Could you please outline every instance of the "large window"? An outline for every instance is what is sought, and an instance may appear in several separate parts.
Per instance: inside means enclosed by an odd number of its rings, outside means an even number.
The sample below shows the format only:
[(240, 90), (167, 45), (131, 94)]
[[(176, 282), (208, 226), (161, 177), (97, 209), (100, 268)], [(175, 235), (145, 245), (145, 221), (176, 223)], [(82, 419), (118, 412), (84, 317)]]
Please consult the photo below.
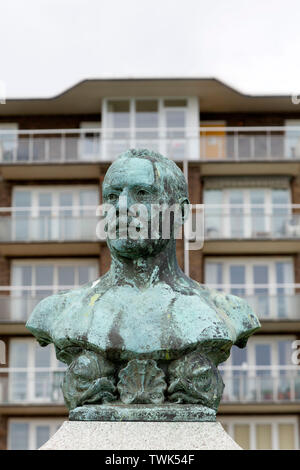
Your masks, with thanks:
[(134, 98), (126, 99), (103, 99), (103, 120), (102, 124), (103, 130), (103, 155), (105, 159), (111, 159), (129, 148), (147, 148), (151, 150), (158, 151), (170, 158), (181, 160), (185, 158), (194, 159), (199, 159), (199, 141), (198, 130), (199, 124), (198, 103), (197, 98), (154, 98), (150, 99)]
[(290, 120), (290, 119), (285, 121), (285, 125), (287, 129), (285, 133), (285, 153), (284, 157), (290, 159), (300, 159), (300, 120), (296, 119)]
[(260, 417), (220, 417), (221, 424), (231, 437), (245, 450), (295, 450), (299, 448), (298, 429), (298, 421), (296, 416), (290, 416), (272, 417), (268, 416)]
[(205, 215), (205, 230), (207, 238), (258, 238), (292, 236), (293, 222), (291, 215), (290, 200), (290, 194), (288, 189), (254, 188), (229, 188), (227, 189), (208, 189), (204, 191)]
[(51, 436), (58, 430), (63, 423), (63, 419), (31, 419), (18, 418), (9, 420), (8, 441), (8, 450), (35, 450), (39, 448), (48, 441)]
[(205, 262), (205, 283), (211, 286), (245, 298), (261, 319), (288, 318), (299, 318), (299, 312), (298, 298), (294, 294), (294, 282), (293, 259), (288, 257), (272, 258), (257, 257), (249, 258), (212, 258), (208, 257)]
[(249, 339), (246, 349), (241, 349), (235, 346), (232, 349), (231, 356), (221, 367), (222, 374), (225, 385), (223, 396), (223, 401), (238, 402), (285, 402), (298, 401), (300, 398), (300, 379), (299, 368), (293, 364), (292, 357), (294, 350), (293, 343), (297, 337), (291, 336), (267, 336), (259, 335)]
[(0, 161), (5, 162), (9, 162), (15, 160), (17, 157), (18, 133), (17, 134), (18, 128), (18, 123), (0, 123)]
[(63, 376), (63, 372), (66, 366), (56, 359), (55, 353), (53, 345), (41, 348), (34, 338), (14, 338), (10, 340), (9, 351), (9, 367), (12, 369), (9, 374), (8, 381), (8, 399), (9, 403), (46, 403), (57, 402), (62, 403), (63, 401), (60, 387)]
[(97, 259), (44, 259), (41, 261), (30, 260), (17, 260), (12, 262), (12, 268), (11, 283), (13, 287), (11, 303), (12, 307), (11, 314), (15, 321), (22, 321), (26, 320), (34, 307), (41, 299), (58, 291), (64, 289), (72, 288), (86, 283), (96, 279), (99, 275), (99, 263)]
[(54, 240), (91, 240), (96, 238), (96, 208), (99, 203), (99, 192), (97, 187), (90, 186), (80, 187), (65, 186), (63, 187), (44, 186), (42, 187), (15, 187), (13, 195), (13, 205), (15, 209), (13, 213), (12, 224), (12, 235), (14, 240), (26, 241), (33, 240), (43, 241)]

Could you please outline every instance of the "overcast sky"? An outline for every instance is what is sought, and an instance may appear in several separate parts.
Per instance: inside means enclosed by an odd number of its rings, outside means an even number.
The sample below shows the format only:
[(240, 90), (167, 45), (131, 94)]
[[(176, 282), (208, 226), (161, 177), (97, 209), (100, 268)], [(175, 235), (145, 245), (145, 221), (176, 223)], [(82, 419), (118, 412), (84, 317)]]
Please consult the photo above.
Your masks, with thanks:
[(246, 93), (295, 93), (300, 94), (300, 0), (0, 0), (0, 80), (5, 83), (8, 97), (35, 97), (54, 96), (82, 79), (108, 77), (216, 77)]

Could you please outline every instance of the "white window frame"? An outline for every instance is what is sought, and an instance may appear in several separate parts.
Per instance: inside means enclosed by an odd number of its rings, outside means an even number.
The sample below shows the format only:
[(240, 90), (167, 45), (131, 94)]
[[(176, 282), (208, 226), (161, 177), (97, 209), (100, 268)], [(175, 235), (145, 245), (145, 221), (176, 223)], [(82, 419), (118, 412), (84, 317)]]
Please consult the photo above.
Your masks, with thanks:
[[(16, 122), (1, 122), (0, 125), (0, 131), (6, 131), (4, 130), (14, 131), (16, 131), (11, 134), (14, 138), (13, 161), (16, 161), (17, 159), (18, 138), (18, 134), (19, 124)], [(0, 134), (0, 161), (6, 161), (4, 160), (3, 159), (3, 150), (1, 136), (4, 134)]]
[[(12, 344), (23, 343), (28, 344), (27, 366), (25, 369), (21, 368), (20, 372), (24, 372), (27, 374), (26, 389), (26, 403), (40, 403), (51, 402), (51, 397), (44, 396), (40, 398), (36, 397), (35, 390), (35, 373), (38, 371), (35, 365), (35, 356), (36, 348), (39, 347), (37, 342), (36, 342), (35, 338), (24, 338), (11, 337), (9, 343), (9, 348), (11, 348)], [(65, 366), (56, 358), (55, 349), (53, 345), (49, 345), (50, 357), (50, 366), (46, 371), (53, 372), (59, 370), (64, 370)], [(13, 404), (12, 385), (13, 381), (9, 385), (9, 390), (10, 400)], [(9, 361), (9, 370), (13, 367)], [(14, 379), (9, 378), (9, 381)], [(20, 400), (15, 400), (18, 402)]]
[(261, 417), (257, 416), (237, 417), (227, 417), (219, 416), (219, 421), (223, 424), (227, 426), (227, 431), (230, 436), (234, 439), (234, 425), (249, 425), (250, 431), (249, 433), (250, 437), (250, 450), (256, 450), (256, 425), (260, 424), (263, 425), (271, 425), (272, 441), (272, 450), (279, 450), (279, 424), (292, 424), (294, 427), (294, 436), (295, 450), (299, 449), (299, 442), (298, 419), (296, 416), (283, 416), (277, 417), (267, 416)]
[[(271, 358), (270, 371), (270, 377), (273, 379), (272, 384), (273, 388), (272, 391), (273, 397), (277, 397), (278, 385), (276, 379), (280, 378), (280, 371), (275, 367), (279, 365), (279, 356), (278, 345), (279, 341), (290, 341), (291, 343), (296, 339), (296, 335), (258, 335), (250, 338), (247, 345), (246, 350), (247, 357), (246, 362), (239, 366), (239, 370), (241, 374), (245, 375), (245, 380), (249, 379), (249, 387), (248, 392), (252, 392), (253, 388), (250, 384), (255, 382), (257, 375), (256, 353), (255, 349), (256, 345), (262, 344), (266, 344), (270, 345)], [(222, 374), (226, 386), (225, 390), (229, 397), (234, 397), (234, 376), (232, 377), (234, 369), (232, 363), (232, 353), (229, 358), (221, 365)], [(242, 377), (239, 383), (243, 384)], [(265, 366), (266, 370), (270, 366)], [(287, 366), (292, 365), (289, 362)], [(293, 350), (291, 348), (291, 356)], [(264, 367), (260, 368), (264, 370)]]
[[(42, 260), (38, 260), (33, 258), (29, 258), (13, 260), (11, 266), (11, 285), (15, 287), (20, 286), (15, 282), (14, 271), (14, 267), (19, 266), (26, 266), (30, 265), (32, 267), (47, 265), (52, 265), (54, 268), (53, 293), (57, 293), (61, 289), (58, 283), (58, 267), (63, 266), (85, 266), (92, 267), (95, 271), (95, 280), (100, 276), (99, 267), (100, 267), (98, 258), (92, 257), (94, 258), (43, 258)], [(31, 288), (32, 295), (36, 295), (37, 291), (33, 288), (36, 286), (35, 279), (35, 269), (33, 269), (32, 290)], [(79, 270), (75, 269), (75, 281), (78, 280), (78, 271)], [(79, 286), (79, 282), (73, 286), (75, 287)]]
[(245, 265), (245, 282), (244, 286), (246, 294), (253, 295), (255, 288), (259, 288), (259, 284), (254, 284), (253, 269), (254, 265), (259, 265), (268, 266), (269, 281), (268, 286), (269, 290), (269, 294), (276, 294), (276, 272), (275, 265), (279, 262), (291, 263), (292, 281), (292, 285), (288, 287), (289, 292), (293, 293), (294, 291), (293, 285), (294, 279), (293, 258), (284, 256), (280, 257), (209, 257), (211, 256), (205, 258), (205, 273), (207, 263), (218, 263), (223, 265), (222, 269), (222, 273), (224, 289), (225, 291), (229, 292), (231, 284), (230, 281), (230, 266), (235, 265)]
[(37, 450), (36, 443), (36, 426), (49, 426), (50, 430), (49, 434), (50, 438), (58, 429), (63, 423), (66, 419), (48, 418), (43, 419), (41, 418), (28, 418), (30, 419), (22, 418), (10, 418), (8, 421), (8, 450), (12, 450), (11, 447), (11, 427), (12, 423), (24, 423), (29, 424), (28, 446), (28, 450)]
[[(88, 213), (94, 210), (95, 218), (95, 227), (96, 225), (96, 208), (98, 204), (94, 207), (88, 206), (84, 206), (80, 204), (80, 192), (87, 190), (95, 191), (98, 196), (98, 201), (100, 201), (99, 186), (95, 185), (64, 185), (22, 186), (16, 185), (13, 189), (13, 195), (12, 199), (13, 203), (13, 208), (17, 210), (19, 208), (15, 204), (15, 197), (18, 192), (27, 191), (31, 192), (31, 204), (25, 212), (31, 219), (38, 219), (41, 211), (50, 210), (51, 236), (50, 240), (55, 240), (60, 239), (60, 229), (62, 226), (60, 216), (63, 212), (62, 211), (66, 210), (71, 212), (72, 217), (81, 217), (83, 208)], [(41, 206), (39, 204), (38, 198), (41, 193), (51, 193), (51, 206), (47, 207)], [(64, 207), (60, 205), (59, 201), (60, 195), (63, 193), (72, 194), (72, 205)], [(38, 225), (32, 224), (29, 235), (26, 241), (40, 239)], [(12, 238), (16, 239), (16, 225), (17, 221), (13, 211), (12, 222)], [(20, 211), (26, 209), (21, 207)]]
[[(245, 186), (243, 187), (218, 189), (222, 194), (222, 204), (220, 207), (220, 214), (215, 216), (216, 218), (220, 217), (220, 230), (223, 238), (232, 238), (231, 232), (232, 226), (230, 222), (231, 212), (230, 213), (232, 206), (230, 202), (230, 195), (233, 190), (241, 191), (243, 194), (243, 202), (241, 205), (241, 214), (237, 214), (236, 216), (241, 218), (243, 233), (241, 234), (241, 238), (251, 238), (255, 233), (255, 227), (252, 227), (252, 220), (256, 218), (254, 213), (253, 215), (250, 208), (254, 206), (251, 203), (251, 192), (249, 192), (255, 188)], [(276, 188), (265, 188), (256, 188), (264, 191), (264, 201), (263, 205), (264, 215), (264, 232), (270, 236), (272, 236), (272, 217), (274, 205), (272, 202), (272, 191)], [(291, 191), (289, 187), (287, 190), (288, 197), (287, 208), (288, 214), (291, 214)], [(209, 217), (209, 203), (205, 203), (205, 209), (207, 213)], [(211, 190), (208, 189), (204, 191), (204, 202), (205, 200), (205, 194)]]
[(97, 121), (82, 121), (80, 124), (80, 128), (84, 130), (85, 129), (99, 129), (99, 133), (96, 133), (95, 139), (93, 143), (93, 149), (92, 153), (87, 153), (86, 148), (85, 141), (86, 137), (84, 133), (80, 133), (80, 151), (79, 149), (80, 160), (87, 161), (98, 160), (100, 155), (100, 146), (101, 132), (100, 134), (101, 126), (101, 120)]
[(102, 148), (102, 153), (104, 160), (109, 159), (105, 136), (109, 136), (109, 130), (112, 130), (109, 125), (108, 112), (108, 101), (125, 101), (129, 103), (129, 141), (127, 147), (132, 148), (136, 147), (136, 138), (135, 133), (137, 129), (135, 125), (136, 105), (136, 101), (157, 101), (158, 105), (158, 149), (160, 153), (166, 154), (166, 142), (167, 134), (165, 109), (177, 109), (176, 107), (169, 108), (163, 104), (165, 100), (186, 100), (187, 106), (185, 107), (186, 113), (185, 138), (178, 139), (178, 143), (190, 137), (192, 139), (187, 141), (187, 153), (182, 160), (187, 158), (193, 160), (199, 160), (199, 102), (197, 96), (182, 96), (146, 97), (142, 96), (140, 97), (107, 97), (102, 100), (102, 126), (104, 138)]

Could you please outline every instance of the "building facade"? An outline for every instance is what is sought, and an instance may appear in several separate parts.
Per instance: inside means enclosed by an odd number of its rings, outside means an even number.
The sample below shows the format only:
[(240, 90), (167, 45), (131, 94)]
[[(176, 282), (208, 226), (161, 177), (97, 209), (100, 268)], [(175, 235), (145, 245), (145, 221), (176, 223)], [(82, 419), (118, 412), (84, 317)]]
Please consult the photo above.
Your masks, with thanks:
[(205, 206), (204, 243), (202, 250), (187, 251), (182, 240), (178, 240), (178, 260), (185, 273), (199, 282), (246, 298), (261, 320), (262, 329), (249, 340), (247, 349), (234, 348), (230, 359), (221, 367), (225, 388), (218, 419), (241, 446), (247, 449), (299, 449), (300, 417), (300, 379), (297, 348), (300, 337), (300, 108), (287, 96), (246, 96), (213, 79), (145, 79), (141, 80), (86, 80), (52, 99), (27, 99), (9, 100), (0, 107), (0, 449), (35, 449), (48, 439), (68, 416), (59, 387), (65, 366), (57, 360), (52, 347), (41, 348), (25, 328), (25, 322), (39, 300), (57, 291), (86, 283), (105, 273), (109, 267), (110, 257), (105, 241), (96, 237), (96, 208), (101, 202), (101, 185), (108, 166), (118, 154), (129, 148), (147, 148), (158, 151), (176, 161), (187, 177), (191, 203)]

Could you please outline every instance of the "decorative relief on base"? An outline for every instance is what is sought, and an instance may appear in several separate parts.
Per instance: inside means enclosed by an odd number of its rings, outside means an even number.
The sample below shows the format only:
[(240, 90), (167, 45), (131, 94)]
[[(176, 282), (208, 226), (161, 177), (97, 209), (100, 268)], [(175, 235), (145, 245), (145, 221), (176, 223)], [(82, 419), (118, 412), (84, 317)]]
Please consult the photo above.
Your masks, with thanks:
[(224, 386), (222, 378), (216, 366), (208, 358), (196, 351), (189, 354), (180, 359), (173, 361), (169, 367), (169, 386), (168, 388), (169, 400), (176, 403), (193, 403), (201, 404), (210, 408), (217, 410), (222, 394)]
[(130, 361), (129, 361), (126, 367), (120, 370), (119, 375), (119, 381), (117, 385), (121, 401), (126, 404), (137, 403), (144, 403), (161, 404), (164, 400), (164, 392), (167, 387), (167, 385), (164, 379), (164, 372), (159, 368), (154, 360), (139, 360), (135, 359)]
[(114, 370), (114, 366), (108, 361), (98, 354), (91, 351), (85, 351), (74, 359), (69, 366), (65, 373), (62, 388), (64, 397), (67, 407), (71, 410), (81, 405), (92, 403), (105, 403), (110, 402), (116, 399), (115, 390), (116, 392), (115, 381), (113, 376)]

